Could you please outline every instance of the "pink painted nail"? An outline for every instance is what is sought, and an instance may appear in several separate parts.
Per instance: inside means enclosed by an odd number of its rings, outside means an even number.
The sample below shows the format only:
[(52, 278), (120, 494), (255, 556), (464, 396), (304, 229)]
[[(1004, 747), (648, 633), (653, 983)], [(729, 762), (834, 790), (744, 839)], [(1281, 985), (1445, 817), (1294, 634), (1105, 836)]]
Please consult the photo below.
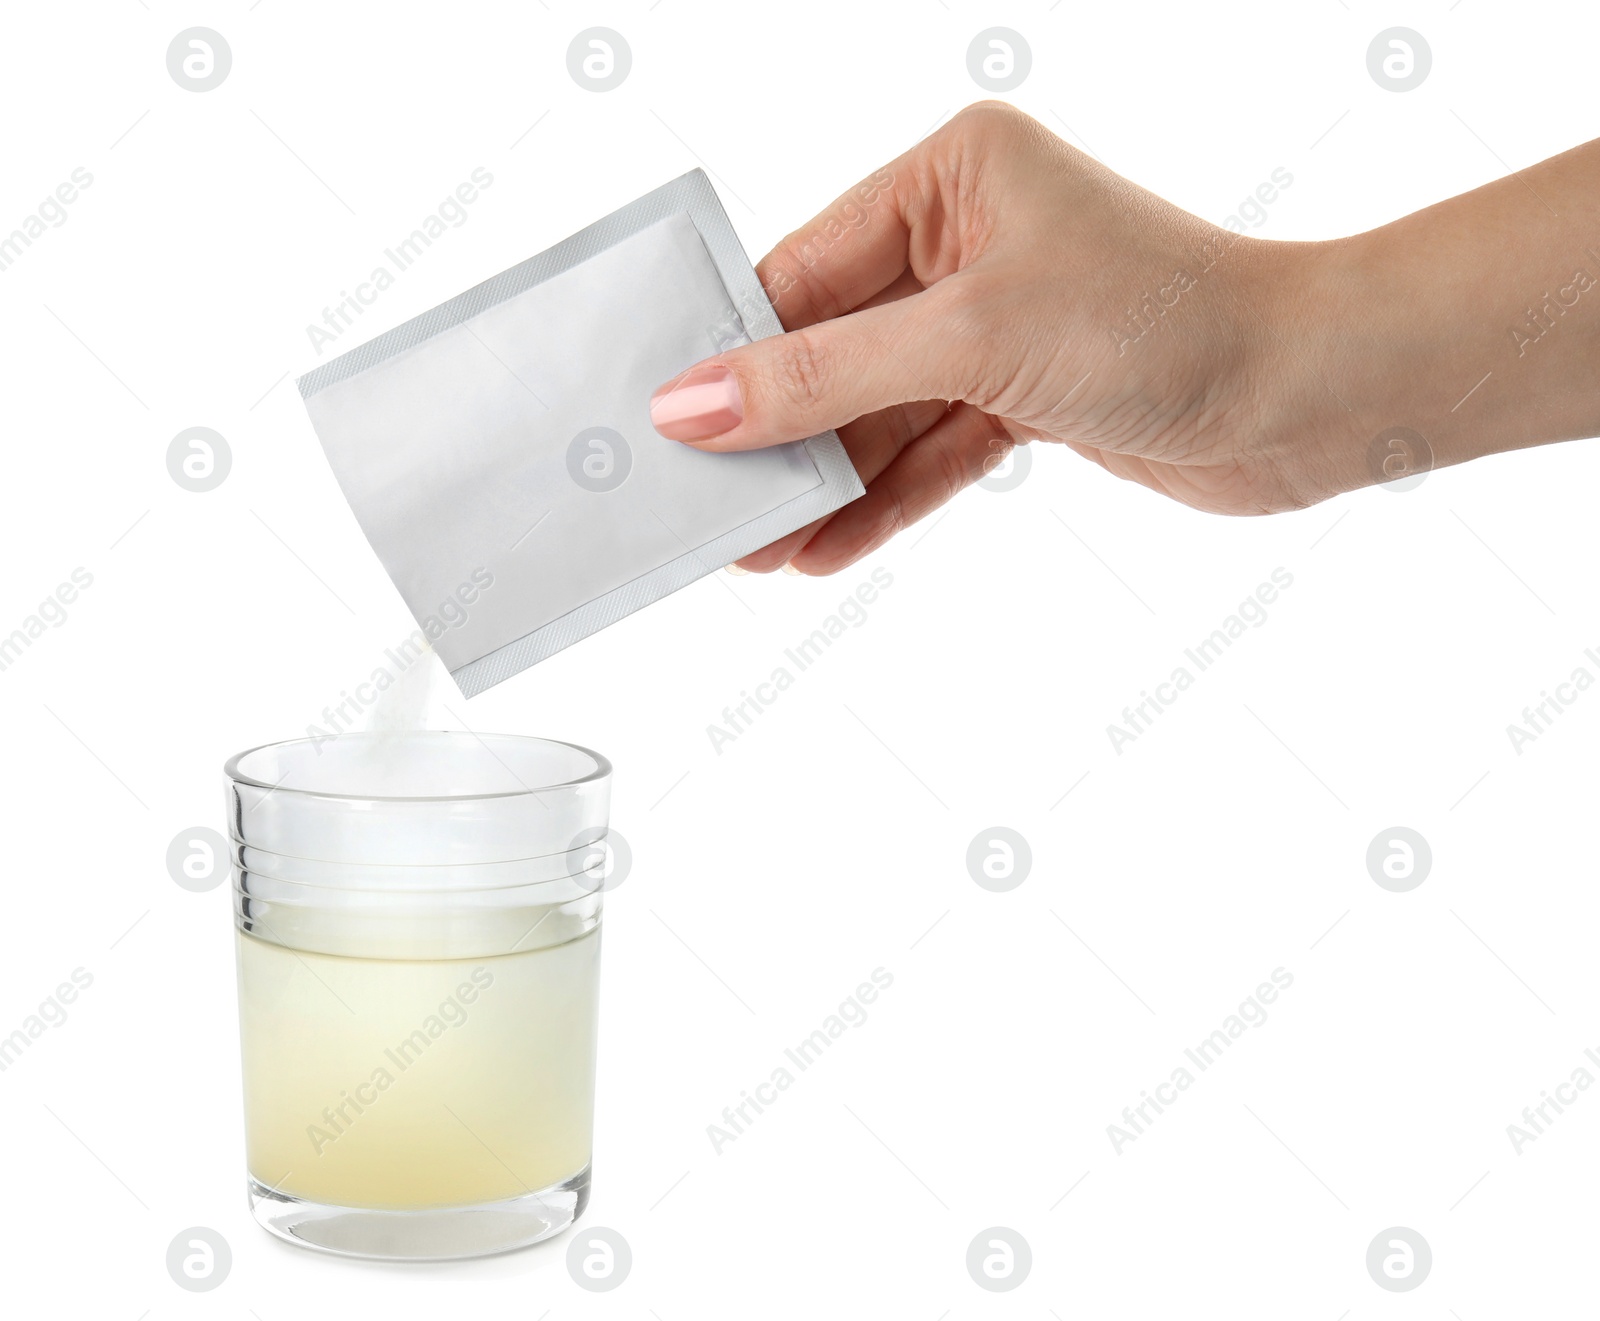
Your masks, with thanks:
[(679, 441), (701, 441), (720, 436), (742, 421), (743, 409), (736, 378), (730, 369), (720, 364), (694, 368), (655, 391), (650, 402), (651, 423), (663, 437)]

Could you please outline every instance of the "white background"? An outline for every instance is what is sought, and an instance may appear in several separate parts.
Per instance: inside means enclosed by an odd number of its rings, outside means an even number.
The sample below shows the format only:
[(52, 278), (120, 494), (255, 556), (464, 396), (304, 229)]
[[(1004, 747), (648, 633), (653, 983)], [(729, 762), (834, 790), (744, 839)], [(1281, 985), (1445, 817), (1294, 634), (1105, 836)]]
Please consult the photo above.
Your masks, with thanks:
[[(614, 1293), (585, 1293), (565, 1271), (565, 1239), (481, 1263), (404, 1269), (323, 1259), (270, 1240), (246, 1212), (228, 887), (190, 894), (166, 875), (167, 843), (192, 825), (222, 826), (220, 763), (239, 748), (298, 735), (413, 627), (337, 490), (289, 378), (318, 362), (305, 329), (480, 165), (495, 184), (366, 315), (366, 338), (509, 266), (687, 168), (708, 166), (752, 258), (981, 92), (965, 68), (973, 35), (1004, 23), (1031, 43), (1034, 69), (1009, 99), (1136, 181), (1219, 224), (1280, 165), (1294, 176), (1256, 234), (1298, 240), (1356, 232), (1558, 152), (1600, 132), (1590, 70), (1600, 17), (1580, 5), (1272, 0), (1217, 6), (1061, 3), (333, 5), (109, 1), (10, 8), (0, 52), (6, 143), (0, 233), (83, 166), (95, 182), (0, 279), (5, 438), (0, 633), (10, 632), (79, 565), (95, 582), (0, 679), (9, 884), (0, 969), (0, 1034), (15, 1028), (78, 966), (94, 984), (0, 1079), (6, 1309), (29, 1315), (298, 1318), (504, 1316), (1152, 1316), (1222, 1308), (1241, 1316), (1488, 1318), (1590, 1309), (1600, 1092), (1589, 1092), (1518, 1155), (1505, 1128), (1600, 1046), (1592, 812), (1600, 691), (1516, 756), (1505, 727), (1600, 644), (1592, 587), (1597, 452), (1585, 441), (1432, 474), (1417, 491), (1368, 490), (1290, 517), (1231, 521), (1188, 512), (1058, 450), (1035, 449), (1029, 478), (1005, 495), (978, 490), (837, 579), (708, 579), (453, 711), (479, 729), (546, 734), (601, 748), (617, 765), (613, 818), (636, 862), (607, 908), (595, 1195), (586, 1221), (626, 1235), (635, 1266)], [(1281, 565), (1294, 586), (1147, 734), (1117, 756), (1105, 728)], [(719, 1156), (705, 1129), (880, 965), (895, 982), (848, 1036)], [(720, 756), (705, 730), (877, 567), (894, 577), (868, 616)], [(1295, 978), (1269, 1015), (1120, 1155), (1106, 1129), (1280, 965)], [(235, 1260), (216, 1292), (181, 1292), (163, 1264), (169, 1240), (193, 1224), (221, 1231)], [(1426, 1236), (1435, 1265), (1415, 1293), (1386, 1293), (1367, 1275), (1367, 1243), (1396, 1224)], [(981, 1291), (964, 1268), (968, 1241), (997, 1224), (1032, 1244), (1032, 1275), (1010, 1294)], [(1371, 37), (1397, 23), (1424, 33), (1435, 65), (1415, 92), (1383, 91), (1365, 68)], [(1035, 862), (1019, 889), (990, 894), (966, 873), (968, 842), (994, 824), (1023, 832)], [(626, 36), (634, 69), (614, 92), (586, 92), (566, 72), (568, 41), (596, 23)], [(1366, 872), (1368, 842), (1395, 824), (1423, 832), (1435, 859), (1420, 889), (1390, 894)], [(191, 425), (226, 436), (234, 470), (214, 492), (186, 493), (166, 473), (167, 443)], [(221, 31), (234, 53), (227, 81), (195, 95), (168, 76), (166, 46), (192, 24)], [(1515, 358), (1505, 337), (1483, 342), (1461, 385)]]

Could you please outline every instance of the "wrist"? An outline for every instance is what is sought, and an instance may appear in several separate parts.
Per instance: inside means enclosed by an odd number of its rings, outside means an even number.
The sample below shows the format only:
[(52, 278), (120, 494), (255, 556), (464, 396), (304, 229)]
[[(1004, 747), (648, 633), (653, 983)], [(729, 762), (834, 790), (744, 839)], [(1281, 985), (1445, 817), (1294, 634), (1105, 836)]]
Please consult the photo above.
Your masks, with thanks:
[(1268, 264), (1272, 272), (1263, 306), (1264, 429), (1275, 457), (1304, 504), (1364, 486), (1423, 473), (1487, 452), (1490, 436), (1461, 415), (1490, 366), (1485, 349), (1453, 313), (1409, 235), (1390, 227), (1347, 238), (1281, 245)]
[(1479, 210), (1492, 203), (1471, 193), (1361, 235), (1321, 243), (1284, 245), (1282, 274), (1265, 314), (1284, 341), (1273, 358), (1275, 434), (1322, 496), (1507, 450), (1594, 434), (1600, 427), (1596, 392), (1572, 384), (1600, 350), (1600, 246), (1592, 254), (1570, 243), (1510, 244)]
[(1366, 329), (1373, 317), (1371, 257), (1354, 249), (1352, 239), (1315, 242), (1252, 241), (1237, 317), (1239, 334), (1246, 346), (1244, 376), (1256, 419), (1249, 454), (1272, 474), (1284, 508), (1303, 507), (1374, 481), (1366, 461), (1366, 444), (1379, 431), (1396, 423), (1372, 421), (1393, 411), (1388, 388), (1375, 380), (1385, 365), (1365, 360)]

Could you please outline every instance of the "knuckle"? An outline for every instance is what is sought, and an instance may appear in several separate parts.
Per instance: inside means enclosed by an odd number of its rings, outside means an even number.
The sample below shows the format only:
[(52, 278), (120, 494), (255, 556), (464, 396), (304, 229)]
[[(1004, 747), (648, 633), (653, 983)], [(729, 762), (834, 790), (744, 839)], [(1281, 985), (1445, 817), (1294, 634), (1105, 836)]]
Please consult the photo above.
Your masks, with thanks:
[(994, 99), (984, 99), (968, 105), (952, 117), (951, 124), (964, 132), (982, 135), (1004, 132), (1013, 127), (1024, 116), (1008, 103)]
[(874, 544), (881, 544), (896, 536), (910, 525), (908, 513), (903, 496), (898, 489), (891, 489), (888, 493), (887, 503), (882, 515)]
[(966, 457), (953, 449), (945, 449), (940, 456), (938, 478), (940, 485), (936, 493), (937, 497), (934, 507), (941, 505), (958, 494), (975, 479)]
[(1035, 172), (1044, 162), (1060, 162), (1063, 150), (1068, 160), (1076, 160), (1078, 153), (1032, 116), (1004, 102), (984, 101), (966, 107), (946, 125), (950, 158), (968, 171), (997, 170), (1009, 176), (1019, 171)]
[(993, 328), (995, 320), (993, 302), (988, 293), (977, 280), (956, 278), (943, 281), (939, 301), (943, 332), (960, 338), (963, 343), (985, 340)]
[(981, 149), (991, 149), (1026, 136), (1028, 126), (1035, 122), (1028, 115), (1005, 102), (994, 100), (983, 100), (969, 105), (956, 114), (949, 123), (950, 131), (965, 142)]
[(773, 381), (785, 402), (807, 409), (818, 407), (825, 399), (831, 366), (830, 355), (818, 337), (805, 331), (796, 331), (785, 336), (778, 350), (773, 366)]

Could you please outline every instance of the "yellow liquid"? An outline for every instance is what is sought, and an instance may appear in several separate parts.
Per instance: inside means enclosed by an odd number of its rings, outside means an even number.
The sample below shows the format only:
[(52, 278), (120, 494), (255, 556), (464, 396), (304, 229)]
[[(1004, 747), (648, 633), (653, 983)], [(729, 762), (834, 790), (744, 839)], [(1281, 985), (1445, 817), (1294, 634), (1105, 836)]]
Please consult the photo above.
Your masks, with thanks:
[(590, 1161), (597, 1011), (599, 928), (562, 945), (482, 959), (389, 961), (295, 951), (239, 932), (239, 974), (248, 1169), (258, 1183), (318, 1203), (360, 1208), (415, 1209), (500, 1201), (549, 1187), (576, 1174)]

